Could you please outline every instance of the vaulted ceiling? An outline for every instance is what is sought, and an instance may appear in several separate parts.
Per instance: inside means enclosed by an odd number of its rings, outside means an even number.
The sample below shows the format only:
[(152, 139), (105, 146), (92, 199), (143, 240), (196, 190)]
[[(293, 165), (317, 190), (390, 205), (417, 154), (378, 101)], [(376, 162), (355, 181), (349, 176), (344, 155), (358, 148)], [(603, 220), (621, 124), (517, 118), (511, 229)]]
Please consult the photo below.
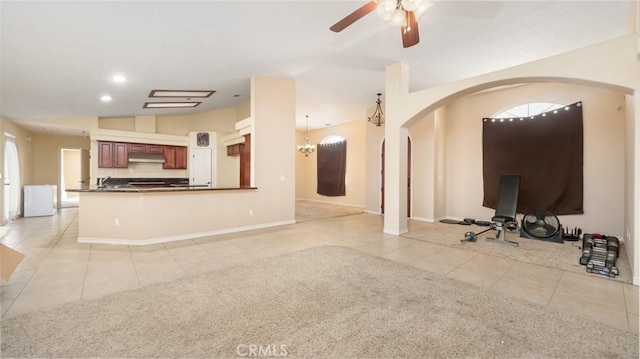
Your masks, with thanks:
[[(249, 100), (249, 77), (257, 75), (295, 78), (297, 90), (296, 126), (304, 129), (305, 115), (309, 115), (309, 128), (315, 128), (363, 118), (366, 109), (375, 106), (376, 92), (384, 92), (385, 66), (400, 61), (409, 65), (411, 90), (417, 90), (513, 66), (622, 36), (630, 32), (634, 1), (475, 1), (433, 0), (434, 6), (419, 20), (420, 42), (415, 46), (403, 49), (399, 29), (386, 24), (374, 11), (339, 33), (330, 32), (329, 27), (368, 1), (296, 1), (0, 1), (0, 91), (0, 115), (18, 122), (44, 122), (48, 119), (90, 116), (111, 117), (189, 113), (227, 108)], [(217, 91), (194, 109), (144, 109), (149, 94), (153, 89), (190, 90), (212, 90)], [(116, 74), (125, 75), (126, 82), (114, 83), (111, 77)], [(100, 101), (102, 95), (111, 95), (111, 102)]]

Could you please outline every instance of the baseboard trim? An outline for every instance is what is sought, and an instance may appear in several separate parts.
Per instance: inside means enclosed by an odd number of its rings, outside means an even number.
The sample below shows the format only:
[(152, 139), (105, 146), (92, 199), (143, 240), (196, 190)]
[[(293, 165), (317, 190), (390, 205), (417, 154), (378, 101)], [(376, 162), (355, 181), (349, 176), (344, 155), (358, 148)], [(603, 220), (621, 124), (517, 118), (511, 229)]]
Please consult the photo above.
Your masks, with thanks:
[(424, 222), (431, 223), (435, 223), (435, 219), (431, 218), (417, 217), (412, 217), (409, 219)]
[(141, 239), (113, 238), (78, 237), (77, 242), (84, 244), (98, 244), (121, 245), (140, 246), (166, 243), (199, 238), (210, 236), (260, 229), (285, 225), (296, 224), (295, 220), (288, 220), (286, 221), (274, 222), (262, 224), (208, 231), (200, 232), (196, 232), (177, 235)]

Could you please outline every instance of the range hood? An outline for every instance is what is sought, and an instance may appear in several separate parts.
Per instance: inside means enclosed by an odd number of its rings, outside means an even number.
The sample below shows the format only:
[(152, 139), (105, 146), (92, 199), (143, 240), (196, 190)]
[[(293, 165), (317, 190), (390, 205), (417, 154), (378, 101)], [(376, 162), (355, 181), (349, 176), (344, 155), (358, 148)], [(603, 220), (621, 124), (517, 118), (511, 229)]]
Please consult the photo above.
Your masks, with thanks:
[(164, 155), (160, 153), (144, 153), (140, 152), (140, 153), (135, 152), (133, 153), (129, 153), (128, 160), (129, 162), (138, 163), (165, 163)]

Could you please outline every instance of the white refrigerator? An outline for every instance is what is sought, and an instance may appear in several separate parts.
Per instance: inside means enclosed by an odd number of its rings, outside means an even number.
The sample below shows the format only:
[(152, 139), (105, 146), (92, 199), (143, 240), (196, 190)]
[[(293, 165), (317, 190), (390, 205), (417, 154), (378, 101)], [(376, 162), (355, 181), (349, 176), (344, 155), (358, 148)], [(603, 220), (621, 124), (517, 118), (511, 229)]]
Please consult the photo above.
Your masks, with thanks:
[(45, 216), (49, 216), (53, 215), (55, 211), (54, 204), (54, 185), (30, 185), (28, 186), (24, 186), (24, 217)]

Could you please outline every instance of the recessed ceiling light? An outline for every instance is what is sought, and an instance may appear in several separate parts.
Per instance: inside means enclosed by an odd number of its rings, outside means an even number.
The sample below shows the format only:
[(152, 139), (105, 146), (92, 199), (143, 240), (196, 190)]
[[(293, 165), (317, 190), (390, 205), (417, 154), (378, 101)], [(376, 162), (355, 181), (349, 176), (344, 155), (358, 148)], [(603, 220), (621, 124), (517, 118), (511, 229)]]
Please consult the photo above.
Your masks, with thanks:
[(163, 98), (177, 98), (175, 97), (184, 98), (206, 98), (211, 96), (216, 91), (210, 90), (152, 90), (149, 95), (149, 97), (156, 98), (162, 97)]
[(117, 74), (112, 77), (112, 80), (117, 83), (122, 83), (126, 82), (126, 78), (125, 76), (120, 74)]
[(104, 102), (108, 102), (112, 100), (112, 97), (108, 95), (104, 95), (99, 99)]
[(146, 102), (143, 107), (144, 108), (185, 108), (194, 107), (198, 106), (201, 102)]

